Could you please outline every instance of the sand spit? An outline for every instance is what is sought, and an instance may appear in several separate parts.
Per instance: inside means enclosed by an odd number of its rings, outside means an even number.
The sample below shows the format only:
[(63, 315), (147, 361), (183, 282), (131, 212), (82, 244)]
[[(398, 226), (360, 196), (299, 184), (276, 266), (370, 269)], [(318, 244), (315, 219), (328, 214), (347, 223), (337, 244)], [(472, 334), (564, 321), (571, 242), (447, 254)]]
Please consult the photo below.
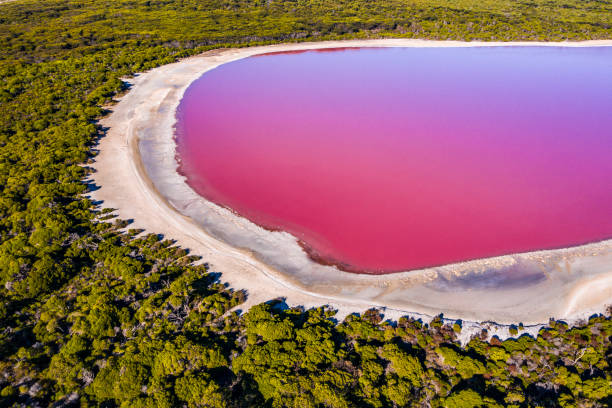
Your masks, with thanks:
[[(102, 201), (104, 207), (115, 208), (120, 218), (134, 220), (130, 227), (161, 234), (200, 256), (235, 289), (245, 289), (249, 295), (245, 307), (278, 297), (284, 298), (289, 305), (317, 306), (328, 305), (339, 310), (339, 317), (373, 307), (383, 308), (388, 319), (408, 315), (424, 319), (442, 313), (448, 318), (476, 322), (494, 321), (501, 324), (524, 322), (535, 330), (551, 317), (572, 321), (603, 311), (612, 301), (612, 240), (566, 249), (541, 251), (490, 258), (422, 270), (382, 275), (356, 275), (313, 262), (302, 249), (294, 237), (284, 232), (270, 232), (198, 196), (177, 172), (173, 131), (176, 109), (186, 88), (204, 73), (222, 64), (261, 53), (340, 47), (461, 47), (484, 46), (612, 46), (612, 40), (556, 43), (494, 43), (385, 39), (289, 44), (212, 51), (148, 71), (129, 80), (133, 87), (112, 109), (112, 113), (102, 121), (109, 130), (101, 141), (92, 181), (101, 188), (91, 193), (92, 199)], [(474, 331), (483, 325), (466, 324), (466, 331)], [(507, 330), (500, 326), (494, 333), (504, 337)]]

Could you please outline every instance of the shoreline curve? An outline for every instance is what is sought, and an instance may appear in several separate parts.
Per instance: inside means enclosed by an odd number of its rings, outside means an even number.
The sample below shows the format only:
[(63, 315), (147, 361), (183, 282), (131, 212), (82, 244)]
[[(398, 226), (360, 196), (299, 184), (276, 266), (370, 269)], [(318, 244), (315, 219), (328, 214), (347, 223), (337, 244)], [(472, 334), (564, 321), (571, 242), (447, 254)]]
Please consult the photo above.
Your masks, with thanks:
[(101, 188), (90, 194), (91, 198), (103, 202), (102, 206), (114, 208), (119, 218), (135, 220), (130, 227), (161, 234), (200, 256), (235, 289), (246, 289), (248, 296), (243, 308), (281, 296), (289, 305), (309, 307), (328, 305), (338, 310), (338, 318), (373, 307), (383, 308), (388, 319), (408, 315), (424, 319), (442, 313), (448, 318), (476, 322), (494, 321), (501, 324), (519, 323), (537, 325), (547, 322), (550, 317), (572, 321), (603, 312), (612, 301), (612, 240), (563, 249), (537, 251), (482, 259), (420, 270), (382, 275), (365, 275), (343, 272), (334, 267), (313, 262), (299, 245), (297, 239), (286, 232), (268, 231), (197, 195), (177, 171), (174, 140), (175, 112), (186, 88), (205, 72), (225, 63), (263, 53), (342, 47), (438, 47), (495, 46), (612, 46), (612, 40), (552, 43), (531, 42), (498, 43), (386, 39), (297, 43), (211, 51), (151, 70), (130, 80), (133, 86), (111, 109), (112, 113), (101, 121), (108, 130), (100, 142), (91, 181)]

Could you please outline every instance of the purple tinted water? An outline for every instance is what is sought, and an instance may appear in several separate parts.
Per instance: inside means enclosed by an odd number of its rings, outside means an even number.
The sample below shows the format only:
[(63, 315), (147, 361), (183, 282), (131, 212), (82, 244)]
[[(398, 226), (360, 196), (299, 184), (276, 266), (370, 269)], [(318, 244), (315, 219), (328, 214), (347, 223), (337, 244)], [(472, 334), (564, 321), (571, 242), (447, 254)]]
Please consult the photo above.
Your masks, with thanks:
[(532, 250), (565, 247), (612, 237), (612, 47), (588, 48), (514, 47), (476, 48), (373, 48), (263, 55), (226, 64), (203, 75), (188, 88), (177, 113), (177, 139), (180, 170), (194, 189), (207, 199), (230, 208), (263, 227), (288, 231), (300, 239), (316, 258), (362, 272), (383, 273)]

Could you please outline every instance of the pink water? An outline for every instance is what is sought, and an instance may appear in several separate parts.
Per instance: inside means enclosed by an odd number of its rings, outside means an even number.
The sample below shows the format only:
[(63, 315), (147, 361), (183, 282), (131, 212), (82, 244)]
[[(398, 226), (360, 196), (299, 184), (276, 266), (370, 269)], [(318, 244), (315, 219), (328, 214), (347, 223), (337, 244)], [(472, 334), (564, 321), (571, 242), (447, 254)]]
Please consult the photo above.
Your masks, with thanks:
[(314, 258), (340, 265), (348, 270), (381, 274), (511, 253), (571, 246), (612, 237), (612, 48), (499, 47), (495, 48), (373, 48), (266, 55), (233, 62), (206, 73), (189, 87), (178, 109), (177, 138), (180, 170), (199, 194), (267, 228), (288, 231), (300, 239)]

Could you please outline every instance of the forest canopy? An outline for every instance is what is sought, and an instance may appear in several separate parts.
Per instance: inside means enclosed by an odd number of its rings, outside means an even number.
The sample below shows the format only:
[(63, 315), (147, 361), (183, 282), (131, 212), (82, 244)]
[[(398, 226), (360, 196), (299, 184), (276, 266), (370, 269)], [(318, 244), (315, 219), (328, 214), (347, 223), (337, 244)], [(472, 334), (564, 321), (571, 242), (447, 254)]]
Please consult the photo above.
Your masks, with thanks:
[(151, 232), (136, 231), (84, 196), (93, 186), (86, 182), (98, 141), (105, 133), (98, 123), (114, 96), (127, 90), (122, 78), (213, 48), (246, 46), (286, 41), (390, 37), (468, 40), (579, 40), (612, 38), (612, 2), (599, 0), (477, 0), (290, 0), (282, 1), (112, 0), (18, 0), (0, 4), (0, 322), (0, 406), (377, 407), (429, 406), (434, 407), (604, 407), (612, 405), (611, 343), (612, 321), (609, 316), (596, 316), (574, 327), (554, 320), (534, 338), (525, 334), (519, 324), (512, 328), (513, 338), (501, 342), (484, 331), (462, 347), (458, 340), (462, 322), (450, 324), (438, 317), (429, 323), (408, 319), (386, 322), (375, 309), (337, 323), (334, 310), (287, 308), (280, 299), (240, 312), (246, 293), (228, 287), (187, 251)]

